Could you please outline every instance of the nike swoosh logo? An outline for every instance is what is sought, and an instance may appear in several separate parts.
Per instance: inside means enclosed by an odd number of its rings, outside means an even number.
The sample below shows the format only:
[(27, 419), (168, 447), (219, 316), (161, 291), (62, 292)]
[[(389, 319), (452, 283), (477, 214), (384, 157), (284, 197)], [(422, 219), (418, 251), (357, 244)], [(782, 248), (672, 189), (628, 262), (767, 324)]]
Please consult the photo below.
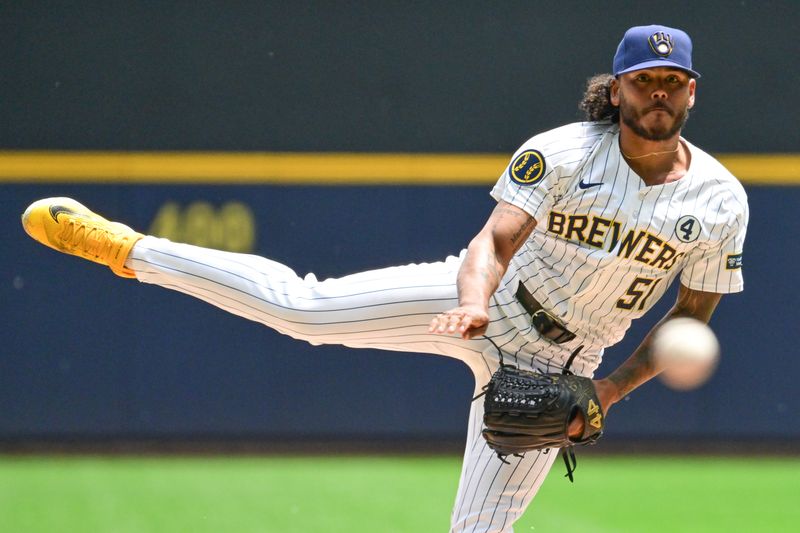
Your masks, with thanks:
[(598, 186), (602, 185), (602, 182), (596, 183), (586, 183), (582, 180), (580, 180), (578, 185), (580, 189), (589, 189), (589, 188)]
[(63, 213), (70, 214), (74, 214), (74, 211), (70, 208), (58, 205), (53, 205), (49, 207), (49, 212), (54, 221), (58, 222), (58, 215)]

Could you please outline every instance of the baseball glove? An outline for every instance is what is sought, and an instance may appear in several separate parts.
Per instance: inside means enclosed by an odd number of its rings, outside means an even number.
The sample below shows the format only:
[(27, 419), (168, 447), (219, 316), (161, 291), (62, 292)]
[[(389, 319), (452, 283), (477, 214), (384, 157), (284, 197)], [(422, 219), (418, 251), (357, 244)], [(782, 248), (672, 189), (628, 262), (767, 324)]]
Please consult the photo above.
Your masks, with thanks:
[[(519, 369), (513, 366), (501, 365), (484, 388), (484, 424), (483, 437), (503, 461), (507, 455), (521, 455), (528, 451), (555, 448), (564, 448), (568, 475), (571, 480), (575, 459), (571, 446), (578, 444), (583, 445), (595, 443), (602, 434), (604, 418), (592, 379), (568, 374), (543, 374)], [(584, 431), (580, 438), (572, 439), (567, 435), (569, 423), (580, 412), (586, 421)], [(569, 457), (574, 462), (570, 467)]]

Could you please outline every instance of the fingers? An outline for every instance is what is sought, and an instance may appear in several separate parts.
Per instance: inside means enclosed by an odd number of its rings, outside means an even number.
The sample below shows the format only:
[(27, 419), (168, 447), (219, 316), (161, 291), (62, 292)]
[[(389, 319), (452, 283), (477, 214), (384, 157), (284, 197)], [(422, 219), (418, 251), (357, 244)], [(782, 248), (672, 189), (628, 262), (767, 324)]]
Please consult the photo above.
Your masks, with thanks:
[(471, 322), (469, 315), (462, 311), (454, 310), (437, 315), (431, 322), (428, 332), (440, 334), (445, 334), (463, 333), (469, 326)]
[(458, 334), (465, 339), (470, 339), (485, 332), (488, 320), (484, 317), (474, 315), (461, 308), (457, 308), (438, 315), (431, 321), (428, 332), (439, 334)]

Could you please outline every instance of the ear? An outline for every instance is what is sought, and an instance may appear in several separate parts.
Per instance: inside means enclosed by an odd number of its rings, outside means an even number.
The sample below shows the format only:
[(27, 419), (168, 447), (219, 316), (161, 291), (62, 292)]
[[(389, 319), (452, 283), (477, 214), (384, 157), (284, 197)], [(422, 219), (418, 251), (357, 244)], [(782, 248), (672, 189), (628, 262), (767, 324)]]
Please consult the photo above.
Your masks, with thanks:
[(692, 108), (695, 102), (696, 86), (696, 79), (693, 78), (689, 80), (688, 86), (689, 90), (688, 108)]
[(619, 80), (616, 78), (611, 81), (610, 90), (610, 103), (615, 107), (619, 107), (620, 103), (619, 93), (620, 87)]

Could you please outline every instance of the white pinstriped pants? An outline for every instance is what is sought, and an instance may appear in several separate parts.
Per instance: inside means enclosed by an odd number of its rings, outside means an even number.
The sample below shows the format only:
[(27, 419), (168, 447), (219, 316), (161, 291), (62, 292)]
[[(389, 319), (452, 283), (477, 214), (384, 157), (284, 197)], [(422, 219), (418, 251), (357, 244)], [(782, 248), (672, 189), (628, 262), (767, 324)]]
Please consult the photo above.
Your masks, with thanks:
[[(464, 341), (459, 337), (428, 334), (428, 325), (434, 316), (457, 305), (456, 277), (462, 258), (450, 257), (443, 262), (386, 268), (319, 282), (312, 274), (301, 279), (288, 267), (262, 257), (218, 251), (147, 237), (136, 244), (126, 263), (141, 281), (186, 293), (239, 316), (262, 323), (280, 332), (314, 344), (339, 344), (351, 347), (438, 354), (456, 358), (466, 363), (475, 374), (477, 394), (499, 364), (497, 349), (486, 339)], [(513, 522), (519, 518), (543, 482), (558, 453), (528, 453), (523, 457), (508, 457), (509, 464), (502, 463), (482, 438), (483, 401), (471, 403), (468, 435), (458, 491), (451, 518), (451, 532), (511, 532)], [(515, 328), (496, 304), (490, 307), (491, 323), (486, 334), (503, 347), (503, 337), (514, 332)]]

